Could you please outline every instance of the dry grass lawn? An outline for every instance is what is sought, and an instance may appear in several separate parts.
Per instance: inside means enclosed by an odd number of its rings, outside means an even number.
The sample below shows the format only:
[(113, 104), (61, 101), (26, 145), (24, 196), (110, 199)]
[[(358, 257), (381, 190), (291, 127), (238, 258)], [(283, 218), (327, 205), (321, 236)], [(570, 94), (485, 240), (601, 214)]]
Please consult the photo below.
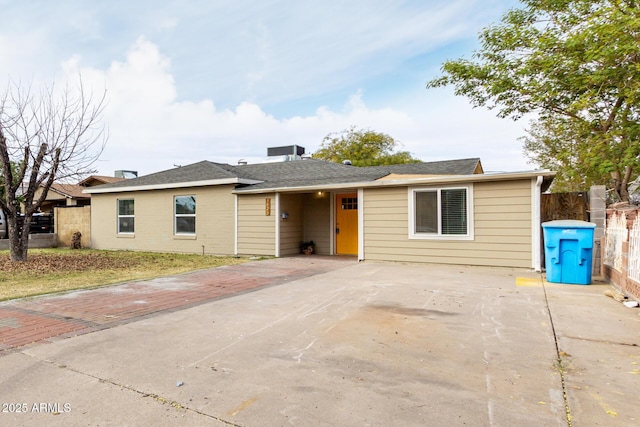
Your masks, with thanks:
[(71, 290), (95, 287), (127, 281), (145, 279), (176, 274), (202, 269), (242, 263), (248, 260), (242, 258), (195, 255), (120, 251), (104, 251), (84, 249), (80, 250), (62, 249), (30, 249), (27, 263), (14, 263), (10, 261), (8, 251), (0, 251), (0, 301), (4, 300)]

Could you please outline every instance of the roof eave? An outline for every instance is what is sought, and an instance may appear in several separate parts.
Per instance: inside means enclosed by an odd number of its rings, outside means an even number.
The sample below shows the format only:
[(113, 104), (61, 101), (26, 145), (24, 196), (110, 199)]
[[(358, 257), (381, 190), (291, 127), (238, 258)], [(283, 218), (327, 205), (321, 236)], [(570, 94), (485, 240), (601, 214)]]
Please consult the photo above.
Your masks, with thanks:
[(57, 194), (65, 198), (70, 199), (82, 199), (91, 197), (89, 196), (83, 196), (75, 194), (68, 193), (52, 186), (48, 188), (48, 192), (52, 192)]
[(263, 181), (252, 180), (248, 179), (234, 177), (234, 178), (213, 179), (213, 180), (194, 181), (158, 184), (140, 185), (107, 188), (93, 187), (83, 190), (83, 193), (95, 194), (108, 193), (116, 193), (142, 191), (169, 189), (192, 187), (215, 186), (220, 185), (239, 184), (252, 185), (262, 183)]
[(420, 185), (431, 185), (474, 182), (506, 181), (511, 180), (535, 178), (541, 176), (544, 178), (553, 178), (557, 173), (553, 171), (542, 170), (538, 171), (518, 172), (493, 174), (453, 175), (443, 175), (421, 178), (390, 180), (381, 179), (373, 181), (367, 181), (318, 185), (287, 187), (279, 187), (256, 189), (236, 189), (231, 192), (238, 194), (255, 194), (280, 192), (278, 193), (309, 191), (318, 191), (337, 190), (357, 188), (369, 188)]
[(57, 194), (66, 198), (72, 198), (74, 197), (69, 194), (64, 192), (56, 189), (52, 187), (51, 187), (47, 190), (50, 192), (52, 192)]

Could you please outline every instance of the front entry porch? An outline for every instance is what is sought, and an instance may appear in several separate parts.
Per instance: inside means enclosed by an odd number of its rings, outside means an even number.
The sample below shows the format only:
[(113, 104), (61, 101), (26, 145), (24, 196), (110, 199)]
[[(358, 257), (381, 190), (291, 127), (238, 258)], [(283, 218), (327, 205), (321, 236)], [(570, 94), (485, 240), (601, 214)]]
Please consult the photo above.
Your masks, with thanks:
[(278, 223), (276, 229), (276, 246), (279, 250), (278, 256), (287, 256), (300, 254), (300, 243), (313, 241), (315, 245), (315, 253), (319, 255), (358, 255), (358, 201), (357, 192), (353, 191), (336, 193), (321, 191), (316, 191), (312, 193), (286, 193), (276, 194), (278, 215)]

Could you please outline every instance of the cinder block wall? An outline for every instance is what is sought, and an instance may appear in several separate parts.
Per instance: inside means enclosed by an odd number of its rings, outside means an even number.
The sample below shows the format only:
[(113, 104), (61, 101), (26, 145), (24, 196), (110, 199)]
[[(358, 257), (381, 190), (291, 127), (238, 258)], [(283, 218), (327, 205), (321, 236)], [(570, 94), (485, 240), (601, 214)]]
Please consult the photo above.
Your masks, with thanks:
[(58, 237), (58, 247), (70, 247), (73, 233), (80, 231), (82, 235), (81, 240), (81, 244), (83, 248), (89, 248), (91, 243), (91, 229), (90, 225), (91, 215), (91, 206), (83, 206), (81, 207), (56, 207), (54, 212), (55, 220), (55, 232)]
[(600, 276), (602, 273), (601, 265), (602, 261), (601, 254), (601, 241), (605, 234), (606, 226), (606, 186), (593, 186), (590, 188), (589, 201), (589, 218), (590, 222), (595, 223), (596, 227), (594, 231), (594, 244), (593, 253), (592, 272), (593, 276)]
[[(52, 233), (48, 233), (44, 234), (29, 234), (29, 248), (51, 248), (57, 246), (57, 238), (56, 234)], [(2, 239), (0, 242), (0, 250), (9, 250), (9, 239)]]

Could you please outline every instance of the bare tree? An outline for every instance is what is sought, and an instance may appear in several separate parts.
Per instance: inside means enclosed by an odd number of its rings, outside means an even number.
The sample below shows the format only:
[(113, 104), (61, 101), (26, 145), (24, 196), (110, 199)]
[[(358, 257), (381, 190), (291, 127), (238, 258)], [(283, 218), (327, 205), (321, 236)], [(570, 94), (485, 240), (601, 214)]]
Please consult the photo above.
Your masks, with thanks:
[[(100, 124), (105, 104), (105, 92), (99, 99), (87, 94), (80, 78), (77, 86), (67, 86), (58, 91), (54, 84), (34, 95), (31, 87), (26, 87), (12, 81), (0, 96), (0, 207), (6, 215), (11, 261), (27, 261), (29, 230), (33, 214), (38, 211), (54, 181), (64, 182), (95, 172), (91, 169), (103, 151), (107, 138), (104, 126)], [(24, 224), (20, 231), (18, 224), (20, 205), (24, 206)]]

